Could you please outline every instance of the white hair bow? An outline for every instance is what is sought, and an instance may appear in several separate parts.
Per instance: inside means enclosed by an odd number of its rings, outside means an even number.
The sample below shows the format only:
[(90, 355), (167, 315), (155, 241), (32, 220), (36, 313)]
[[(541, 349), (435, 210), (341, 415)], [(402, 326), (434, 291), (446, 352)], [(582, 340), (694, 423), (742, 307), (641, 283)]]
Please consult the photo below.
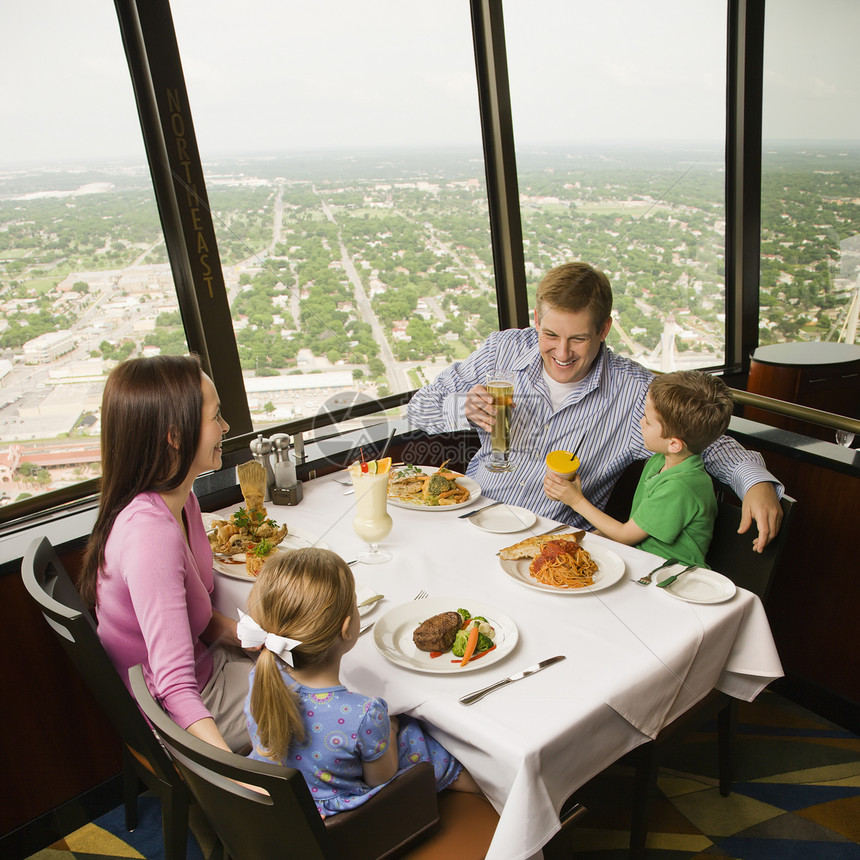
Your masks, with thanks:
[(252, 617), (238, 610), (239, 620), (237, 624), (237, 634), (243, 648), (257, 647), (262, 646), (282, 659), (290, 666), (294, 666), (291, 650), (301, 644), (300, 641), (266, 632)]

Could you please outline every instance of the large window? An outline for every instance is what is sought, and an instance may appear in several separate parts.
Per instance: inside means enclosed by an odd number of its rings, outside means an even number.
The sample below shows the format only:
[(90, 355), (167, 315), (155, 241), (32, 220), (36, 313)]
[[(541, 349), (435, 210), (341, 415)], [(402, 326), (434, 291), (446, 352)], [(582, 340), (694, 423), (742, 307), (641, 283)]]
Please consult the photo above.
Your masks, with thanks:
[[(528, 298), (548, 267), (583, 258), (609, 273), (617, 300), (611, 346), (656, 369), (719, 366), (740, 332), (753, 329), (754, 280), (736, 276), (747, 256), (735, 247), (726, 266), (726, 182), (727, 63), (736, 59), (726, 20), (747, 36), (722, 0), (632, 0), (506, 3), (506, 45), (476, 77), (471, 15), (485, 7), (462, 0), (299, 3), (261, 0), (248, 6), (173, 0), (172, 11), (228, 298), (200, 313), (192, 266), (183, 267), (181, 252), (200, 240), (170, 205), (171, 186), (157, 149), (166, 134), (137, 51), (176, 79), (168, 21), (157, 14), (128, 44), (155, 176), (149, 175), (127, 62), (113, 8), (95, 0), (41, 0), (2, 7), (0, 198), (0, 504), (97, 475), (100, 394), (107, 371), (125, 356), (196, 348), (220, 357), (226, 410), (248, 406), (254, 429), (312, 417), (352, 402), (409, 392), (473, 349), (509, 312), (523, 272), (510, 250), (521, 215)], [(761, 340), (852, 337), (860, 265), (858, 115), (853, 89), (858, 8), (848, 0), (785, 0), (768, 4), (764, 88)], [(513, 176), (506, 130), (505, 73), (509, 79), (520, 210), (499, 175)], [(141, 4), (139, 19), (120, 3), (125, 33), (154, 6)], [(233, 324), (240, 366), (222, 345)], [(169, 266), (152, 184), (156, 187), (173, 267)], [(490, 221), (496, 231), (497, 264), (505, 269), (496, 283)], [(744, 211), (754, 223), (756, 200), (743, 196)], [(486, 181), (484, 151), (492, 155), (490, 189)], [(744, 122), (758, 127), (757, 105)], [(742, 46), (758, 57), (754, 38)]]
[(456, 359), (465, 356), (498, 325), (469, 8), (464, 0), (349, 2), (260, 2), (244, 7), (240, 16), (234, 3), (208, 3), (205, 16), (192, 0), (173, 0), (173, 13), (212, 209), (251, 415), (255, 428), (313, 415), (362, 399), (401, 393), (419, 387)]
[(99, 473), (99, 410), (105, 375), (116, 362), (134, 353), (188, 351), (162, 237), (116, 17), (110, 4), (89, 0), (74, 3), (40, 2), (3, 4), (0, 14), (4, 43), (0, 64), (3, 93), (0, 110), (0, 298), (0, 504), (74, 484)]
[(765, 344), (784, 341), (823, 340), (855, 343), (860, 279), (860, 97), (856, 88), (860, 64), (855, 44), (860, 27), (860, 6), (850, 0), (822, 0), (814, 4), (797, 0), (783, 0), (766, 5), (763, 106), (762, 212), (760, 343)]
[(531, 290), (549, 267), (580, 258), (608, 272), (615, 295), (615, 323), (608, 339), (612, 347), (657, 370), (722, 365), (725, 352), (725, 230), (726, 4), (721, 0), (691, 3), (680, 0), (611, 0), (605, 3), (540, 0), (505, 5), (505, 22), (526, 266)]

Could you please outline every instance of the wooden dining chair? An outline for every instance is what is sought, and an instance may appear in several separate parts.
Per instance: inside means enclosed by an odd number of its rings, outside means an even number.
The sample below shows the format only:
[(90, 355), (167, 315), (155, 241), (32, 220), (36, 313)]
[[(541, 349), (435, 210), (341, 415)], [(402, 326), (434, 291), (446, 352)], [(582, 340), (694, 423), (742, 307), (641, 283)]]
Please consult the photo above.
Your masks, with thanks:
[[(730, 794), (733, 777), (732, 747), (737, 700), (718, 690), (712, 690), (707, 696), (660, 731), (657, 737), (632, 751), (621, 761), (634, 766), (633, 807), (630, 832), (630, 857), (634, 860), (644, 857), (650, 816), (660, 764), (668, 751), (675, 748), (693, 730), (709, 720), (717, 718), (718, 773), (720, 794), (725, 797)], [(783, 518), (779, 533), (760, 554), (751, 550), (752, 533), (737, 534), (742, 512), (739, 506), (727, 500), (718, 491), (718, 513), (715, 521), (713, 538), (706, 559), (708, 568), (729, 577), (736, 585), (756, 594), (764, 603), (770, 588), (775, 570), (787, 538), (796, 503), (794, 499), (784, 495), (781, 500)]]
[(46, 621), (121, 739), (123, 766), (123, 794), (126, 827), (130, 831), (137, 827), (137, 804), (141, 781), (160, 799), (162, 807), (162, 826), (166, 860), (185, 860), (188, 834), (188, 813), (191, 795), (186, 784), (147, 723), (103, 647), (97, 635), (95, 620), (83, 603), (76, 588), (51, 544), (45, 537), (31, 542), (22, 561), (22, 578), (25, 587), (40, 609)]
[[(175, 724), (153, 698), (144, 681), (140, 665), (130, 671), (131, 688), (142, 709), (169, 750), (229, 856), (238, 860), (292, 860), (376, 860), (395, 856), (418, 860), (447, 860), (452, 856), (474, 860), (484, 857), (498, 817), (483, 798), (445, 791), (444, 807), (460, 806), (440, 822), (433, 766), (425, 761), (405, 770), (377, 794), (357, 808), (322, 820), (302, 774), (295, 769), (238, 756), (203, 742)], [(262, 789), (264, 794), (246, 787)]]

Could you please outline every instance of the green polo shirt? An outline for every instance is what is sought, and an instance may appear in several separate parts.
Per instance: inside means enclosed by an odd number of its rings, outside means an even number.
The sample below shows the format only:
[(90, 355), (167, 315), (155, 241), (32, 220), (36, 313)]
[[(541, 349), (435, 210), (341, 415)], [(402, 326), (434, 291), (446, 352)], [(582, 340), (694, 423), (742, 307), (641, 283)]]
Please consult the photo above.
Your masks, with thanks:
[(673, 557), (686, 564), (703, 564), (712, 538), (717, 506), (712, 480), (706, 471), (700, 455), (691, 455), (680, 463), (661, 472), (665, 463), (664, 454), (654, 454), (645, 465), (634, 495), (630, 517), (649, 536), (637, 546), (642, 549), (667, 559)]

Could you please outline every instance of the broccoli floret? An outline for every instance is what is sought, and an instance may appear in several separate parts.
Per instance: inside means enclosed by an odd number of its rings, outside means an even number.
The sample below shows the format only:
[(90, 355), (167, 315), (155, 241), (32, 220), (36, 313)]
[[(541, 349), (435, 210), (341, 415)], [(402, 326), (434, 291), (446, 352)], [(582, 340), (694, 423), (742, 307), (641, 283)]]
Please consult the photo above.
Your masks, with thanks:
[(452, 654), (456, 657), (463, 657), (465, 652), (466, 647), (468, 640), (468, 631), (462, 630), (457, 631), (454, 642), (452, 646)]
[(461, 618), (462, 619), (461, 624), (466, 622), (470, 620), (472, 616), (468, 610), (459, 607), (457, 611)]
[(426, 491), (429, 496), (437, 496), (442, 493), (452, 489), (456, 486), (455, 482), (446, 478), (438, 473), (431, 476)]
[(476, 653), (485, 651), (493, 647), (493, 639), (483, 633), (479, 633), (478, 640), (475, 651)]
[(474, 615), (473, 620), (478, 621), (482, 621), (488, 624), (489, 624), (489, 621), (483, 616), (475, 616)]

